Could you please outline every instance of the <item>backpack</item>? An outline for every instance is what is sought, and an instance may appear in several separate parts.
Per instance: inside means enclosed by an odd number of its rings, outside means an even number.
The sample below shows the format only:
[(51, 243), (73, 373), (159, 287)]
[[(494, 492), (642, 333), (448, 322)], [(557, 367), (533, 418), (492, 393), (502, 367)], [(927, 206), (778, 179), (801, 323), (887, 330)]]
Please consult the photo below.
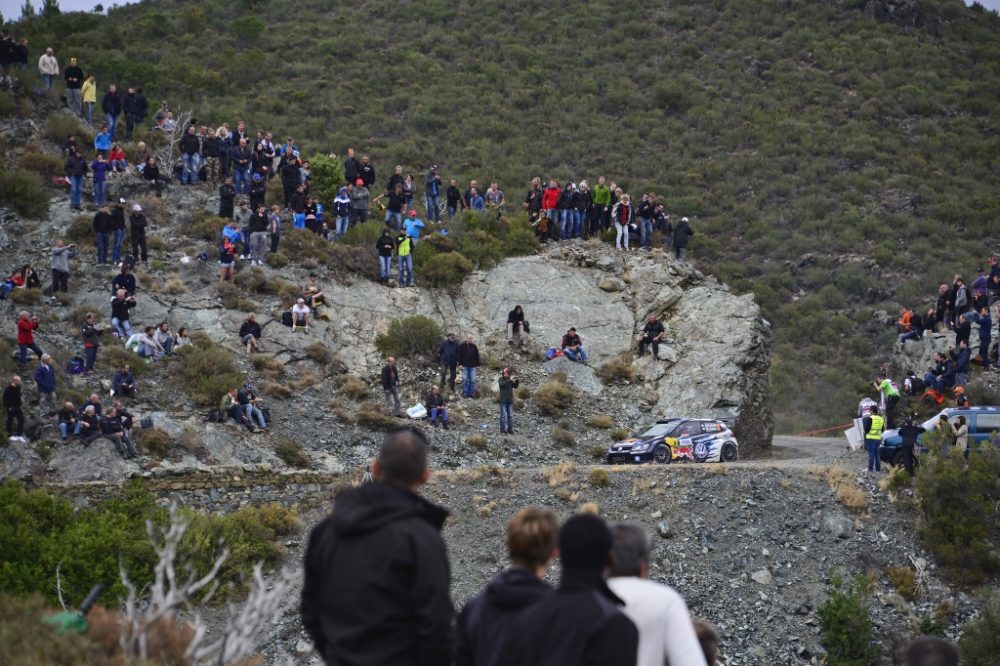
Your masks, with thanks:
[(224, 418), (220, 410), (216, 409), (212, 409), (208, 411), (207, 416), (205, 420), (212, 423), (224, 423)]
[(68, 374), (75, 375), (84, 373), (85, 367), (85, 360), (78, 356), (76, 356), (67, 361), (66, 372)]
[(141, 419), (139, 425), (141, 429), (148, 429), (154, 427), (153, 417), (148, 416)]
[(908, 395), (914, 396), (922, 394), (926, 388), (926, 384), (922, 378), (914, 376), (906, 379), (904, 382), (904, 392)]
[(286, 326), (291, 327), (293, 326), (293, 317), (291, 311), (287, 310), (282, 313), (281, 318), (281, 323)]

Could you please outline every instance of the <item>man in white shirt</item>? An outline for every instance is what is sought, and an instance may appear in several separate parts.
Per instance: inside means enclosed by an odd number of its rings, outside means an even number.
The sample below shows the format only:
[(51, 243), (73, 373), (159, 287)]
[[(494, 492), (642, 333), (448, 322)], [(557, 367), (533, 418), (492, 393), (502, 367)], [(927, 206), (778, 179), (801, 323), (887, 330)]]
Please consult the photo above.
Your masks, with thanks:
[(705, 666), (706, 662), (684, 599), (672, 588), (648, 580), (650, 547), (647, 533), (642, 527), (629, 523), (614, 523), (611, 528), (614, 541), (611, 556), (612, 563), (607, 584), (616, 595), (625, 601), (624, 612), (639, 630), (639, 640), (637, 666)]
[(292, 318), (292, 326), (293, 332), (297, 327), (302, 327), (308, 331), (308, 320), (310, 313), (310, 308), (305, 304), (305, 300), (303, 298), (299, 298), (296, 304), (291, 308)]

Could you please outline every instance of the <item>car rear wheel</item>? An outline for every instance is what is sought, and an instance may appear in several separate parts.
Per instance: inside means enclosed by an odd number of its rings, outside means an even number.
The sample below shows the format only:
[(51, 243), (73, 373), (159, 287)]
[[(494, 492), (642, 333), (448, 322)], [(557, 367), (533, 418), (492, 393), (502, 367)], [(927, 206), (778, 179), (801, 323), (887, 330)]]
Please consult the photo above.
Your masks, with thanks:
[(738, 449), (735, 443), (731, 442), (726, 442), (723, 446), (720, 455), (720, 462), (735, 462), (738, 458)]
[(668, 446), (661, 444), (654, 450), (653, 457), (655, 462), (663, 464), (670, 464), (672, 457), (671, 452)]

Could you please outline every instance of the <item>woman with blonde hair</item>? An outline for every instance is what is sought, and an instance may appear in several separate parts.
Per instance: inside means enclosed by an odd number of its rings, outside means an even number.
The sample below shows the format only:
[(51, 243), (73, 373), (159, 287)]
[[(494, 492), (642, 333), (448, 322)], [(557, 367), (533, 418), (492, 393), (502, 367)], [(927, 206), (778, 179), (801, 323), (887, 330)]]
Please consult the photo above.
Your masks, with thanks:
[(618, 202), (614, 204), (611, 215), (616, 231), (616, 249), (628, 251), (629, 234), (629, 230), (632, 219), (632, 208), (629, 194), (620, 194)]
[(83, 101), (85, 112), (85, 116), (88, 122), (93, 123), (93, 110), (96, 103), (96, 92), (97, 88), (95, 76), (91, 72), (83, 83), (81, 88)]

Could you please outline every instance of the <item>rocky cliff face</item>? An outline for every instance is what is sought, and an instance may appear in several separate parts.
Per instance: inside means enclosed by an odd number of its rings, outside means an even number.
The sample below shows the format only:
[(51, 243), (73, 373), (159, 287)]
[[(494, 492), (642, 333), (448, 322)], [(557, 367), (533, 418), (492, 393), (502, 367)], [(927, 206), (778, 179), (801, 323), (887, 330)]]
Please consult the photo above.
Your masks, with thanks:
[[(559, 425), (570, 429), (591, 454), (608, 443), (607, 433), (584, 425), (595, 414), (608, 414), (619, 427), (634, 428), (666, 416), (702, 416), (734, 418), (743, 455), (769, 446), (773, 429), (768, 374), (768, 327), (751, 295), (736, 296), (716, 280), (662, 252), (621, 254), (600, 243), (572, 242), (549, 246), (537, 255), (507, 260), (492, 270), (473, 274), (459, 290), (395, 289), (362, 279), (338, 279), (332, 266), (315, 267), (330, 305), (327, 320), (317, 320), (307, 336), (280, 325), (281, 296), (241, 290), (244, 307), (252, 303), (264, 332), (264, 353), (277, 359), (291, 376), (311, 378), (290, 397), (266, 396), (274, 406), (275, 430), (300, 442), (315, 469), (335, 471), (370, 461), (380, 436), (377, 432), (335, 419), (325, 404), (335, 391), (330, 368), (319, 370), (307, 354), (308, 346), (319, 341), (340, 358), (344, 368), (370, 386), (372, 399), (382, 397), (377, 378), (382, 362), (374, 341), (397, 318), (420, 313), (434, 319), (446, 330), (473, 335), (485, 359), (479, 382), (488, 389), (503, 365), (513, 365), (531, 391), (556, 370), (565, 371), (578, 399)], [(152, 252), (153, 268), (139, 270), (139, 304), (133, 313), (133, 327), (165, 321), (204, 333), (229, 350), (251, 380), (258, 380), (235, 335), (247, 312), (225, 307), (218, 293), (215, 261), (199, 262), (195, 255), (205, 248), (183, 235), (180, 211), (215, 206), (203, 191), (182, 189), (170, 195), (172, 217), (153, 227), (151, 235), (162, 240)], [(282, 467), (270, 435), (251, 437), (229, 425), (207, 424), (160, 371), (144, 379), (136, 410), (149, 415), (174, 439), (199, 440), (201, 445), (159, 465), (192, 468), (260, 464)], [(551, 444), (550, 422), (527, 402), (518, 413), (518, 437), (494, 441), (494, 400), (453, 402), (455, 416), (467, 423), (439, 436), (445, 467), (479, 464), (543, 464), (587, 455), (557, 450)], [(72, 267), (72, 302), (66, 307), (43, 305), (43, 345), (79, 352), (72, 323), (56, 323), (73, 313), (91, 309), (107, 322), (112, 270), (92, 265), (92, 249), (84, 249)], [(5, 247), (13, 263), (30, 260), (43, 267), (50, 240), (65, 233), (73, 219), (57, 196), (50, 221), (29, 224), (7, 216)], [(111, 480), (145, 472), (136, 463), (110, 460), (114, 452), (76, 451), (57, 449), (47, 467), (64, 481)], [(436, 369), (414, 359), (400, 359), (404, 403), (419, 402), (436, 376)], [(640, 332), (650, 313), (660, 315), (667, 332), (659, 360), (631, 358)], [(589, 367), (559, 359), (543, 363), (545, 349), (556, 347), (569, 326), (576, 327), (590, 355)], [(506, 344), (506, 313), (520, 303), (532, 326), (527, 350), (516, 350)], [(604, 386), (593, 369), (619, 357), (633, 363), (637, 379), (624, 385)], [(42, 463), (33, 450), (10, 449), (3, 454), (0, 472), (22, 476)], [(281, 269), (257, 268), (265, 279), (304, 283), (307, 271), (292, 264)], [(112, 370), (106, 368), (95, 377), (71, 379), (77, 391), (103, 390)], [(471, 452), (464, 439), (474, 431), (490, 435), (484, 448)], [(2, 302), (4, 335), (13, 335), (13, 305)]]

